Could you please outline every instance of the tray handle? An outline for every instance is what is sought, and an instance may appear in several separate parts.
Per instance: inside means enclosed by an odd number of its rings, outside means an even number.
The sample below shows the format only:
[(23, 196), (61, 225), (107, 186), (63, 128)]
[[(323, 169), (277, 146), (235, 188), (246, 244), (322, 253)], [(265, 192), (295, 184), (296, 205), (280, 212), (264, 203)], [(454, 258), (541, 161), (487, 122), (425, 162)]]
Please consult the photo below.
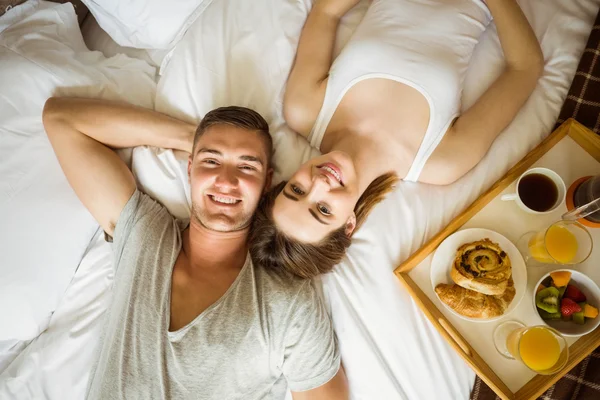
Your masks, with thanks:
[(438, 318), (438, 322), (440, 325), (448, 334), (453, 340), (461, 349), (465, 354), (466, 356), (471, 357), (472, 355), (469, 345), (462, 340), (459, 335), (450, 325), (443, 317)]

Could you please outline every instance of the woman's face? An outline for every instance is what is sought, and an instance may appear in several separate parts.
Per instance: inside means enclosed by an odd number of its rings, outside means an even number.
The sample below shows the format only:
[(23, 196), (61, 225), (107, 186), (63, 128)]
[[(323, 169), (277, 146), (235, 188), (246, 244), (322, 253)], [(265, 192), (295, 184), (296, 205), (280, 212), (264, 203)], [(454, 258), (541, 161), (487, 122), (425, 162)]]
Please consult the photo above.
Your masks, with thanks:
[(355, 168), (351, 158), (344, 152), (334, 151), (310, 160), (302, 165), (291, 178), (276, 199), (273, 208), (273, 217), (276, 225), (285, 235), (304, 242), (318, 242), (331, 232), (346, 225), (346, 231), (349, 235), (354, 228), (355, 223), (354, 208), (360, 196)]

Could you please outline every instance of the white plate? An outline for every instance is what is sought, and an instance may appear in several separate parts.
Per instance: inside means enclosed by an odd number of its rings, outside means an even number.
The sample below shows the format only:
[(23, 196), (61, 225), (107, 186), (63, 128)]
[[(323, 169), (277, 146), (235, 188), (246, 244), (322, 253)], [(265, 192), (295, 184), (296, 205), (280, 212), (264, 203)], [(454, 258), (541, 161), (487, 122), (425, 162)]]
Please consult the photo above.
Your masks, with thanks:
[[(434, 253), (431, 264), (431, 281), (434, 291), (440, 303), (456, 316), (465, 320), (475, 322), (488, 322), (497, 320), (508, 315), (517, 307), (523, 296), (526, 290), (527, 284), (527, 274), (526, 265), (521, 254), (512, 242), (500, 234), (491, 230), (475, 228), (458, 231), (446, 238), (440, 245)], [(455, 311), (443, 302), (435, 292), (435, 288), (439, 283), (454, 284), (450, 276), (451, 267), (455, 258), (457, 249), (464, 244), (484, 239), (485, 237), (496, 243), (507, 253), (510, 259), (512, 267), (512, 275), (516, 292), (515, 297), (503, 315), (487, 319), (477, 319), (464, 316)]]

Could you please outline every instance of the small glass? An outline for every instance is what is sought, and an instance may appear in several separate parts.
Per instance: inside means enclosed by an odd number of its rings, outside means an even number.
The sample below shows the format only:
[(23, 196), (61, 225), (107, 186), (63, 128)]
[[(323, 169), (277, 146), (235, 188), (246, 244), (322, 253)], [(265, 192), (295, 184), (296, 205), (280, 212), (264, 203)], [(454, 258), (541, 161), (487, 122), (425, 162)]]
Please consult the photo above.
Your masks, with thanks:
[(569, 352), (568, 345), (565, 338), (556, 330), (547, 326), (538, 325), (538, 326), (527, 327), (516, 321), (508, 321), (499, 325), (494, 332), (494, 343), (498, 352), (506, 358), (519, 361), (528, 368), (536, 373), (543, 375), (551, 375), (560, 371), (567, 363), (569, 356)]
[(562, 215), (562, 220), (575, 220), (584, 218), (599, 211), (600, 211), (600, 197), (588, 203), (576, 208)]
[(549, 264), (572, 265), (584, 262), (591, 254), (593, 247), (592, 237), (587, 228), (578, 222), (574, 221), (567, 221), (563, 220), (554, 223), (544, 230), (537, 232), (529, 232), (523, 235), (518, 241), (517, 246), (523, 255), (526, 261), (529, 266), (536, 266), (542, 264)]

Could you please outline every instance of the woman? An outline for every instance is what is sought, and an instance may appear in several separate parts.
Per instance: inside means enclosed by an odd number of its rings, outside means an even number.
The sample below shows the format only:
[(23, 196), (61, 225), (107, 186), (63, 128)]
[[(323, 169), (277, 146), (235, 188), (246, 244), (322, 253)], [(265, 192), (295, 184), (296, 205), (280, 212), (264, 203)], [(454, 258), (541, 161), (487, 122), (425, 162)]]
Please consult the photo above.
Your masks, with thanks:
[[(497, 136), (513, 119), (534, 89), (543, 69), (543, 55), (532, 29), (515, 0), (400, 0), (374, 0), (353, 36), (332, 65), (332, 54), (339, 20), (359, 0), (316, 0), (303, 29), (284, 99), (284, 114), (288, 125), (306, 138), (324, 154), (307, 162), (289, 180), (278, 185), (263, 199), (253, 225), (251, 252), (258, 263), (308, 278), (329, 270), (342, 259), (355, 229), (359, 227), (372, 207), (386, 195), (397, 179), (441, 185), (452, 183), (471, 169), (482, 159)], [(468, 110), (460, 114), (460, 100), (463, 80), (474, 46), (493, 15), (505, 59), (505, 68), (499, 77)]]

